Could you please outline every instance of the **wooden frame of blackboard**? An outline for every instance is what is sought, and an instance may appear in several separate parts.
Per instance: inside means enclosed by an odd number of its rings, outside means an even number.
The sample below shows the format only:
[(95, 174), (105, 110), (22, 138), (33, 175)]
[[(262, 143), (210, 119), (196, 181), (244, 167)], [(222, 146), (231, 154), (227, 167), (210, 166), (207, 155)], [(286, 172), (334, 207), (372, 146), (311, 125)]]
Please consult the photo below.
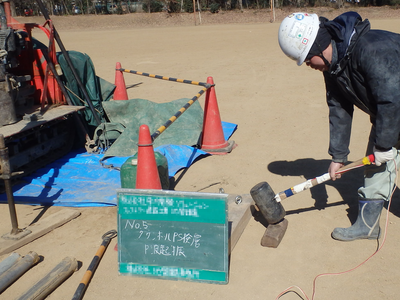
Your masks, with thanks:
[(188, 192), (161, 190), (117, 189), (118, 217), (118, 252), (119, 274), (126, 275), (177, 280), (224, 284), (228, 284), (228, 209), (227, 202), (228, 194)]

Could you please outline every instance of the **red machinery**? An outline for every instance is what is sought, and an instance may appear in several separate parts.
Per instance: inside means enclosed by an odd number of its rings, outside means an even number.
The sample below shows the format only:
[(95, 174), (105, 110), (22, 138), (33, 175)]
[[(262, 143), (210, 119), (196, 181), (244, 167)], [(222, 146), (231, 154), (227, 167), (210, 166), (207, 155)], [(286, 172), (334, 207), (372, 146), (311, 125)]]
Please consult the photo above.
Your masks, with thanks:
[[(57, 61), (55, 41), (59, 44), (64, 56), (69, 63), (69, 67), (83, 92), (90, 109), (94, 111), (93, 106), (82, 83), (77, 75), (67, 52), (64, 48), (41, 0), (36, 0), (47, 20), (43, 26), (31, 23), (21, 24), (11, 16), (10, 3), (6, 0), (2, 0), (0, 4), (0, 176), (3, 180), (0, 184), (0, 192), (6, 191), (12, 226), (11, 234), (2, 236), (5, 239), (19, 240), (32, 232), (28, 230), (19, 230), (13, 195), (11, 180), (25, 175), (63, 156), (70, 151), (75, 141), (82, 141), (76, 139), (76, 129), (78, 124), (81, 136), (86, 135), (86, 141), (90, 142), (85, 125), (81, 116), (76, 113), (85, 106), (73, 106), (71, 100), (61, 79), (62, 71)], [(32, 37), (32, 29), (41, 29), (48, 36), (48, 46), (39, 42)], [(96, 122), (100, 123), (99, 118), (96, 114)]]
[[(31, 23), (20, 23), (11, 16), (10, 3), (3, 0), (0, 4), (0, 135), (4, 136), (5, 146), (8, 150), (11, 169), (13, 172), (26, 173), (32, 171), (69, 152), (75, 140), (75, 124), (83, 125), (76, 112), (84, 107), (68, 105), (71, 102), (60, 79), (62, 72), (57, 61), (55, 45), (56, 33), (51, 20), (47, 17), (44, 26)], [(48, 36), (48, 46), (45, 45), (32, 38), (32, 29), (42, 30)]]
[(26, 8), (25, 10), (24, 8), (24, 15), (27, 16), (32, 16), (33, 14), (33, 10), (31, 9)]
[[(47, 21), (43, 26), (32, 23), (26, 23), (22, 24), (17, 21), (11, 16), (10, 11), (9, 2), (4, 2), (0, 7), (1, 22), (0, 35), (0, 56), (3, 63), (0, 63), (0, 80), (4, 79), (10, 90), (12, 99), (15, 104), (16, 114), (22, 114), (19, 110), (23, 107), (29, 107), (35, 104), (40, 104), (42, 109), (47, 104), (65, 104), (65, 99), (49, 67), (48, 60), (52, 63), (61, 76), (60, 70), (57, 62), (54, 38), (54, 30), (51, 20)], [(39, 28), (46, 34), (49, 39), (49, 46), (37, 48), (32, 37), (32, 29)], [(14, 123), (17, 116), (11, 115), (9, 123)], [(5, 116), (2, 116), (2, 125), (7, 125)]]

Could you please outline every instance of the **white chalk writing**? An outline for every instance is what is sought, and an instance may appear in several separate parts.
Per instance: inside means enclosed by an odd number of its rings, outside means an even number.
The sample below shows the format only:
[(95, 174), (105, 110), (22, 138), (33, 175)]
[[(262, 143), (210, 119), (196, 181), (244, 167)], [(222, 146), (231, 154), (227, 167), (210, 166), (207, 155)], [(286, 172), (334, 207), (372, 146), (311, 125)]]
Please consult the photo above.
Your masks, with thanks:
[(132, 229), (148, 229), (148, 223), (145, 221), (127, 220), (126, 219), (125, 229), (129, 228)]
[(159, 266), (152, 267), (144, 265), (138, 265), (128, 264), (126, 267), (127, 272), (134, 274), (149, 275), (163, 276), (172, 277), (177, 277), (193, 279), (199, 279), (200, 273), (198, 270), (192, 269), (183, 268), (165, 267)]
[(136, 214), (159, 215), (176, 215), (194, 217), (199, 217), (199, 213), (201, 210), (205, 210), (210, 207), (203, 201), (186, 201), (180, 198), (177, 199), (172, 197), (164, 196), (166, 197), (142, 196), (122, 195), (120, 198), (121, 205), (122, 204), (130, 205), (127, 207), (123, 206), (123, 213), (128, 214)]
[(172, 256), (181, 256), (186, 257), (185, 253), (184, 252), (184, 248), (181, 246), (171, 246), (159, 244), (150, 244), (152, 245), (145, 244), (144, 247), (144, 251), (145, 255), (151, 255)]
[(129, 220), (125, 220), (124, 229), (134, 231), (137, 239), (146, 241), (143, 247), (145, 255), (174, 256), (181, 256), (186, 257), (185, 251), (185, 247), (190, 247), (199, 248), (201, 245), (201, 235), (197, 233), (183, 232), (174, 231), (172, 232), (166, 232), (158, 229), (158, 227), (153, 229), (149, 222), (144, 220)]

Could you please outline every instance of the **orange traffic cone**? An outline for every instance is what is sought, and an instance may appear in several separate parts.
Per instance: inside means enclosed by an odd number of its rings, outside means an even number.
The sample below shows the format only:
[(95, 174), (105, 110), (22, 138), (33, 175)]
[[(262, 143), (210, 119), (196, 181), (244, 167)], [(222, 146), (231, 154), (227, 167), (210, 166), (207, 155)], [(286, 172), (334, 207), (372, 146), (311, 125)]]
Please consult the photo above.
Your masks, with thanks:
[(155, 157), (153, 147), (152, 139), (150, 135), (149, 127), (145, 124), (140, 126), (139, 131), (139, 137), (137, 161), (136, 185), (136, 189), (162, 189)]
[[(201, 149), (206, 152), (213, 154), (226, 154), (230, 152), (236, 145), (234, 141), (226, 141), (224, 137), (218, 106), (216, 96), (215, 89), (213, 85), (212, 87), (207, 90), (206, 95), (204, 112), (203, 127), (201, 143)], [(212, 76), (207, 78), (207, 83), (214, 85)]]
[(125, 83), (123, 73), (124, 72), (120, 71), (121, 67), (121, 65), (118, 61), (116, 64), (115, 82), (115, 86), (116, 86), (113, 96), (113, 99), (116, 100), (128, 100), (128, 97)]

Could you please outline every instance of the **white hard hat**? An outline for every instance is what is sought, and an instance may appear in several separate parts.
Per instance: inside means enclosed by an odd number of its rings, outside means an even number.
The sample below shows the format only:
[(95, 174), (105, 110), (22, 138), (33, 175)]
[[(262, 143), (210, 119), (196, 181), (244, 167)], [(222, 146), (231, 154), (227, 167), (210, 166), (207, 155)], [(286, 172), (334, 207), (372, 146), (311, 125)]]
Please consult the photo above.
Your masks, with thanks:
[(280, 26), (278, 36), (279, 44), (283, 52), (290, 58), (296, 61), (298, 66), (302, 65), (312, 46), (316, 38), (319, 28), (319, 17), (315, 14), (311, 14), (299, 12), (288, 15), (283, 21)]

